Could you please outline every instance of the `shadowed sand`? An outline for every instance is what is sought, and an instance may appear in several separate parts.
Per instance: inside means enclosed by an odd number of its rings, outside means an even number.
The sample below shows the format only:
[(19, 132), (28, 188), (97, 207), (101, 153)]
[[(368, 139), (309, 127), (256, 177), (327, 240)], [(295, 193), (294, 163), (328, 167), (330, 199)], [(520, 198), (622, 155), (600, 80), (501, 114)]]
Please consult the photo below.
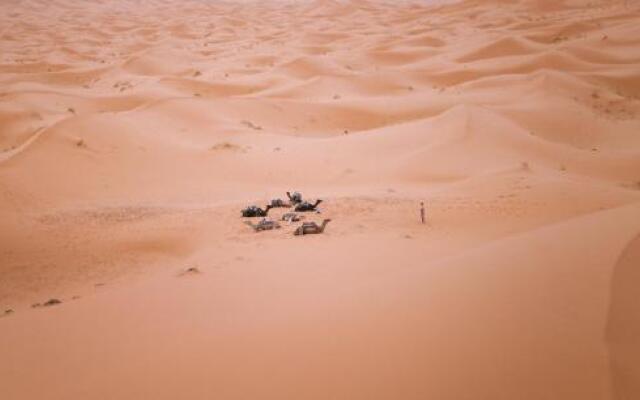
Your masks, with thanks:
[(606, 336), (610, 352), (612, 380), (614, 391), (616, 398), (634, 398), (640, 396), (640, 383), (638, 379), (640, 375), (640, 316), (638, 303), (634, 297), (640, 282), (640, 236), (636, 236), (626, 247), (615, 266), (613, 273), (613, 278), (611, 294), (611, 303), (607, 327)]
[[(240, 1), (31, 0), (0, 3), (0, 398), (17, 399), (468, 399), (575, 400), (630, 399), (640, 395), (635, 291), (640, 209), (640, 8), (638, 1), (534, 1), (390, 2), (378, 0)], [(240, 210), (251, 203), (264, 207), (272, 198), (284, 198), (286, 190), (300, 190), (308, 200), (323, 199), (321, 215), (309, 214), (304, 221), (332, 220), (323, 234), (294, 237), (295, 224), (283, 223), (281, 229), (256, 234), (240, 220)], [(420, 224), (420, 201), (426, 204), (427, 225)], [(273, 209), (269, 214), (276, 220), (289, 209)]]

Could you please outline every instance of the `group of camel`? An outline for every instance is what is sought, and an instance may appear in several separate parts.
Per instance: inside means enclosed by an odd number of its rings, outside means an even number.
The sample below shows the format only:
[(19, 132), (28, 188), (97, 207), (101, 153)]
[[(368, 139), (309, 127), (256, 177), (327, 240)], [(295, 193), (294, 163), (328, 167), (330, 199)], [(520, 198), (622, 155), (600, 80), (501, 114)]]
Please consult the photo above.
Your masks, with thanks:
[[(242, 217), (250, 218), (253, 217), (263, 217), (256, 225), (249, 220), (244, 223), (251, 227), (257, 232), (276, 229), (280, 229), (280, 224), (274, 220), (266, 218), (269, 212), (272, 208), (288, 208), (293, 207), (294, 212), (289, 212), (282, 215), (281, 220), (291, 223), (300, 221), (304, 217), (296, 213), (309, 212), (319, 212), (317, 206), (323, 201), (319, 199), (312, 203), (307, 201), (303, 201), (302, 196), (299, 192), (290, 193), (286, 192), (289, 201), (285, 201), (281, 199), (273, 199), (264, 209), (254, 205), (248, 207), (242, 210)], [(325, 218), (322, 223), (318, 224), (314, 222), (304, 222), (294, 231), (294, 235), (319, 234), (323, 233), (326, 226), (331, 220)]]

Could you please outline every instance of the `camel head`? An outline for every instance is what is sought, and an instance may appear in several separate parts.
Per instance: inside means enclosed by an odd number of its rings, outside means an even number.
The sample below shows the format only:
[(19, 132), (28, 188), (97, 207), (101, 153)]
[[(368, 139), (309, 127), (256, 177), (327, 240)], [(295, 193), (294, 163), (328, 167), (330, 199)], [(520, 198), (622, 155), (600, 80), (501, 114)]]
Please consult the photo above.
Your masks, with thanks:
[(323, 232), (328, 223), (331, 222), (331, 219), (324, 219), (320, 227), (320, 232)]

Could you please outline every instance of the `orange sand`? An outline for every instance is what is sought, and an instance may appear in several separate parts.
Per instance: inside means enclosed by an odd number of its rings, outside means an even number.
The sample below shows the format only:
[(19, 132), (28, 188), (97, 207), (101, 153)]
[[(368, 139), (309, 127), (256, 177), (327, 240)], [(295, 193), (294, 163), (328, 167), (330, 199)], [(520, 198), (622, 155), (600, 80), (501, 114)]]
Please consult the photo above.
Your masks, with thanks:
[[(599, 400), (640, 398), (640, 5), (638, 1), (531, 0), (527, 1), (471, 0), (460, 2), (358, 0), (260, 1), (152, 0), (16, 0), (0, 2), (0, 400), (148, 399), (278, 399)], [(333, 218), (324, 235), (293, 237), (293, 226), (257, 234), (240, 222), (239, 209), (283, 196), (286, 189), (324, 200), (321, 213), (308, 219)], [(419, 224), (419, 201), (426, 201), (428, 225)], [(31, 308), (51, 298), (63, 300), (58, 306)], [(201, 273), (183, 274), (191, 266)]]

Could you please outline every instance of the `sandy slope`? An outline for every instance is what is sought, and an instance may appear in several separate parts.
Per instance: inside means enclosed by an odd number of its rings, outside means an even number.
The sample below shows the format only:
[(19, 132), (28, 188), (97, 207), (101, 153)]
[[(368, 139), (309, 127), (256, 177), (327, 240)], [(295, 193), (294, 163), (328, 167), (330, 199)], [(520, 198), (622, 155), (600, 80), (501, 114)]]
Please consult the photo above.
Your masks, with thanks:
[[(407, 2), (318, 0), (289, 2), (33, 0), (1, 2), (0, 16), (0, 399), (253, 399), (257, 398), (422, 399), (640, 399), (640, 326), (637, 296), (640, 241), (640, 4), (636, 1), (521, 1)], [(324, 236), (292, 237), (293, 226), (257, 235), (240, 222), (239, 208), (251, 203), (262, 204), (292, 188), (325, 200), (322, 213), (309, 219), (333, 218)], [(427, 201), (429, 224), (418, 224), (418, 202)], [(62, 305), (32, 309), (32, 303), (61, 298)], [(200, 274), (181, 274), (194, 265)]]

